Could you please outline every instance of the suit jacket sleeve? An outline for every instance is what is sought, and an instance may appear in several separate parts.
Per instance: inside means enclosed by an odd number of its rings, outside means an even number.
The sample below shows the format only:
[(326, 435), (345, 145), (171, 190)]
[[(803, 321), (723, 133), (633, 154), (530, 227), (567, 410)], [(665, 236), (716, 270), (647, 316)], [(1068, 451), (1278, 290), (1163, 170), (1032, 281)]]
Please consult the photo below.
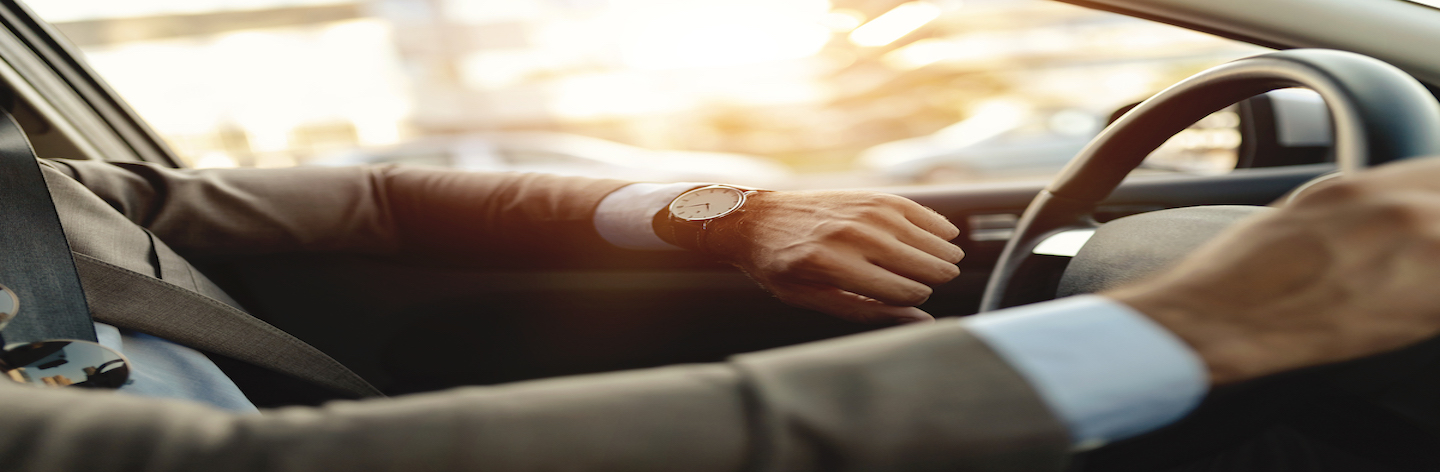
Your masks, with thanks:
[(390, 399), (337, 402), (318, 408), (288, 408), (257, 415), (232, 415), (194, 404), (77, 390), (50, 391), (0, 384), (0, 445), (0, 469), (23, 471), (228, 471), (403, 470), (408, 472), (472, 470), (761, 471), (1039, 471), (1061, 469), (1068, 437), (1022, 378), (955, 322), (890, 329), (817, 343), (739, 356), (727, 363), (683, 366), (462, 389)]
[[(1059, 469), (1069, 440), (1064, 429), (1024, 380), (982, 343), (954, 322), (902, 328), (740, 356), (726, 363), (675, 367), (454, 390), (400, 398), (331, 403), (324, 407), (280, 409), (262, 415), (236, 416), (197, 405), (96, 392), (36, 390), (0, 383), (0, 470), (72, 471), (381, 470), (696, 470), (700, 471), (1049, 470)], [(596, 241), (589, 216), (598, 200), (623, 182), (543, 176), (476, 174), (390, 168), (259, 170), (172, 170), (137, 164), (58, 162), (61, 167), (131, 219), (183, 251), (204, 255), (341, 250), (377, 253), (467, 251), (476, 246), (532, 237), (541, 245)]]
[(255, 169), (171, 169), (147, 164), (57, 160), (49, 162), (72, 176), (134, 222), (147, 228), (186, 256), (203, 257), (315, 251), (421, 255), (452, 260), (476, 259), (514, 251), (594, 248), (605, 244), (593, 228), (593, 212), (605, 195), (628, 182), (538, 174), (457, 172), (452, 170), (386, 166), (330, 168)]

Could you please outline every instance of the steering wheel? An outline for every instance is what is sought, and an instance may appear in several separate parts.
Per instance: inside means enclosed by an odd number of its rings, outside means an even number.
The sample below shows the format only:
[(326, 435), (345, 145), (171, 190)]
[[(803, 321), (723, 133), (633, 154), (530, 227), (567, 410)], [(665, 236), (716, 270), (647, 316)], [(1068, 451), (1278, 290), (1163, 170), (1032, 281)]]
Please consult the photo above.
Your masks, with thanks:
[[(1178, 259), (1198, 244), (1194, 235), (1212, 232), (1251, 212), (1199, 207), (1154, 212), (1165, 216), (1114, 227), (1115, 231), (1106, 231), (1094, 218), (1095, 209), (1147, 155), (1176, 133), (1205, 116), (1241, 100), (1276, 89), (1301, 86), (1320, 93), (1333, 117), (1336, 159), (1343, 173), (1392, 161), (1427, 155), (1440, 155), (1440, 105), (1421, 83), (1394, 66), (1360, 54), (1332, 50), (1298, 49), (1240, 59), (1196, 74), (1144, 101), (1108, 127), (1074, 158), (1052, 183), (1035, 197), (1019, 220), (1012, 238), (1007, 242), (986, 286), (980, 310), (987, 311), (1048, 299), (1035, 297), (1033, 286), (1056, 280), (1055, 268), (1036, 269), (1032, 254), (1041, 242), (1064, 231), (1100, 229), (1081, 247), (1081, 255), (1093, 245), (1104, 245), (1105, 233), (1120, 234), (1124, 244), (1112, 243), (1108, 246), (1143, 245), (1146, 252), (1162, 259)], [(1103, 264), (1112, 272), (1087, 276), (1109, 280), (1129, 280), (1159, 264)], [(1191, 236), (1172, 241), (1148, 236), (1149, 231), (1163, 232), (1178, 221), (1203, 221), (1207, 231), (1181, 231)]]
[[(1206, 70), (1163, 91), (1129, 111), (1094, 139), (1027, 208), (998, 260), (985, 291), (981, 312), (1043, 300), (1057, 295), (1047, 289), (1058, 285), (1060, 295), (1098, 291), (1144, 276), (1180, 258), (1240, 218), (1268, 208), (1253, 206), (1203, 206), (1156, 211), (1120, 218), (1102, 225), (1094, 219), (1095, 209), (1147, 155), (1174, 134), (1198, 120), (1233, 103), (1277, 88), (1304, 87), (1319, 93), (1329, 108), (1334, 127), (1335, 155), (1342, 173), (1401, 159), (1440, 154), (1440, 106), (1423, 85), (1399, 69), (1378, 60), (1353, 53), (1327, 50), (1290, 50), (1243, 59)], [(1414, 455), (1409, 441), (1428, 435), (1411, 431), (1416, 423), (1396, 419), (1380, 404), (1396, 400), (1380, 397), (1391, 386), (1433, 367), (1440, 356), (1440, 339), (1391, 353), (1264, 382), (1225, 387), (1212, 392), (1197, 410), (1178, 424), (1095, 451), (1079, 461), (1089, 470), (1164, 470), (1237, 448), (1240, 441), (1269, 426), (1277, 404), (1298, 405), (1301, 417), (1342, 414), (1361, 419), (1340, 421), (1345, 434), (1363, 436), (1392, 446), (1388, 457)], [(1093, 232), (1063, 268), (1053, 256), (1033, 256), (1043, 242), (1069, 231)], [(1276, 453), (1259, 442), (1258, 449), (1237, 449), (1239, 456)], [(1426, 389), (1422, 403), (1430, 403), (1434, 393)], [(1323, 413), (1314, 413), (1312, 404), (1324, 405)], [(1349, 399), (1332, 406), (1326, 402), (1337, 399)]]

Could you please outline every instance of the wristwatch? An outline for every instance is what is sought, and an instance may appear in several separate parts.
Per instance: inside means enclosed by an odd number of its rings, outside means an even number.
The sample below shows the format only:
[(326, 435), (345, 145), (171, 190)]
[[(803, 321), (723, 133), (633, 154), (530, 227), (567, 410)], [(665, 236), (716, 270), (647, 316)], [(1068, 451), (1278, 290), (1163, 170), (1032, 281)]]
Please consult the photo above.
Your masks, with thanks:
[(657, 235), (668, 243), (684, 248), (703, 252), (705, 248), (705, 237), (711, 222), (742, 211), (748, 197), (763, 191), (727, 185), (710, 185), (690, 190), (677, 196), (665, 209), (658, 212), (652, 223)]

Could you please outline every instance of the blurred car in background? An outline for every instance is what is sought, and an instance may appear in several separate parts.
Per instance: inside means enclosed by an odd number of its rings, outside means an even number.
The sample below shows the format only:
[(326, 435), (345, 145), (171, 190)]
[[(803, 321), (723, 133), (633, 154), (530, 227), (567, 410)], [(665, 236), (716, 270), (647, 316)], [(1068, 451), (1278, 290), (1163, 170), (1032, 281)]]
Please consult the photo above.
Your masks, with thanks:
[(535, 172), (644, 181), (680, 181), (723, 182), (762, 187), (776, 187), (788, 180), (792, 173), (784, 166), (764, 158), (742, 154), (648, 149), (581, 135), (550, 132), (507, 132), (428, 137), (386, 147), (355, 149), (314, 159), (307, 165), (334, 166), (369, 164), (395, 164), (436, 166), (473, 171)]
[(888, 142), (863, 150), (858, 157), (859, 164), (895, 183), (931, 183), (1051, 175), (1066, 164), (1099, 132), (1104, 123), (1101, 116), (1080, 109), (1037, 110), (1020, 103), (1009, 101), (993, 101), (982, 105), (968, 118), (928, 135)]

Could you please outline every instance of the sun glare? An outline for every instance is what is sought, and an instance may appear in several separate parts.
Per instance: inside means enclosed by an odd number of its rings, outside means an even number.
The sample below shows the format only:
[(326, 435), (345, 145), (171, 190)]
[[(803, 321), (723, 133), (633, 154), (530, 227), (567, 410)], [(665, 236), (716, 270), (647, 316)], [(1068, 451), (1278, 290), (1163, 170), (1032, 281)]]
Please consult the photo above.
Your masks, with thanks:
[(624, 20), (619, 22), (620, 49), (625, 65), (644, 70), (715, 67), (753, 64), (808, 57), (818, 52), (830, 40), (830, 29), (822, 24), (829, 10), (828, 2), (800, 1), (747, 1), (671, 2), (652, 2), (643, 9), (623, 9), (615, 13), (624, 15)]
[(908, 2), (900, 5), (854, 30), (849, 37), (854, 44), (866, 47), (877, 47), (887, 45), (926, 25), (940, 16), (941, 8), (928, 2)]
[[(184, 162), (199, 167), (269, 167), (384, 158), (378, 149), (424, 149), (423, 142), (532, 131), (591, 136), (643, 147), (740, 154), (778, 161), (816, 179), (803, 185), (870, 185), (911, 178), (902, 173), (851, 175), (864, 162), (893, 164), (944, 148), (969, 147), (1011, 129), (1050, 120), (1057, 130), (1088, 131), (1088, 119), (1136, 99), (1198, 64), (1253, 53), (1193, 32), (1105, 15), (1046, 0), (49, 0), (31, 6), (82, 49), (89, 61), (168, 142)], [(445, 158), (425, 154), (426, 163)]]

